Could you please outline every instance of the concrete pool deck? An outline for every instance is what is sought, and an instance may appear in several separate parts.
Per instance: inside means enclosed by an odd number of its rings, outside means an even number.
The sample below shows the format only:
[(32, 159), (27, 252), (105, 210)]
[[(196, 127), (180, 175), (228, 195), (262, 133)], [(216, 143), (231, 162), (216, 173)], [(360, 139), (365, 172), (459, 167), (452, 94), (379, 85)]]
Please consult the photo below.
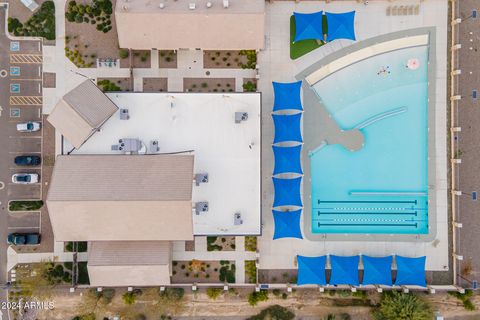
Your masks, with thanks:
[[(415, 242), (422, 241), (429, 242), (435, 239), (437, 228), (437, 215), (435, 203), (437, 195), (435, 188), (436, 182), (435, 131), (435, 93), (436, 55), (435, 28), (416, 28), (383, 35), (359, 42), (331, 54), (299, 73), (296, 78), (303, 81), (304, 127), (303, 125), (304, 146), (302, 150), (303, 167), (305, 178), (303, 187), (304, 203), (304, 234), (307, 239), (315, 241), (326, 240), (342, 241), (349, 240), (374, 241), (408, 241)], [(331, 74), (358, 62), (378, 55), (398, 50), (423, 45), (429, 45), (428, 55), (428, 143), (428, 194), (429, 202), (428, 215), (429, 229), (428, 234), (372, 234), (312, 233), (311, 181), (309, 152), (317, 147), (320, 141), (326, 141), (330, 144), (340, 144), (351, 151), (359, 149), (359, 138), (350, 131), (342, 131), (328, 113), (312, 87), (316, 83), (327, 77)], [(371, 48), (380, 48), (383, 50), (375, 50)], [(329, 122), (324, 127), (324, 122)]]
[[(447, 180), (446, 125), (447, 45), (448, 0), (429, 0), (420, 4), (420, 14), (416, 16), (386, 16), (386, 10), (391, 1), (371, 1), (368, 6), (352, 1), (337, 1), (328, 3), (313, 1), (292, 2), (278, 1), (266, 6), (266, 48), (258, 54), (260, 78), (258, 87), (262, 94), (262, 136), (265, 142), (262, 148), (262, 235), (257, 242), (261, 253), (259, 261), (260, 269), (296, 269), (295, 255), (311, 255), (334, 254), (341, 255), (368, 254), (377, 256), (393, 254), (408, 256), (427, 256), (427, 270), (436, 271), (447, 271), (449, 265), (448, 236), (449, 232), (447, 210)], [(410, 29), (429, 27), (436, 27), (436, 86), (435, 98), (436, 123), (435, 142), (436, 160), (438, 171), (436, 177), (437, 198), (435, 203), (437, 210), (437, 235), (433, 241), (360, 241), (356, 240), (340, 241), (322, 240), (318, 241), (287, 239), (272, 240), (274, 225), (271, 210), (273, 198), (273, 186), (271, 180), (271, 174), (273, 170), (273, 155), (269, 141), (273, 141), (273, 123), (271, 119), (271, 112), (273, 104), (273, 92), (271, 81), (287, 82), (294, 81), (297, 74), (330, 54), (355, 43), (348, 40), (340, 40), (329, 43), (296, 60), (291, 60), (289, 56), (289, 19), (293, 12), (314, 12), (320, 10), (335, 12), (356, 11), (355, 27), (357, 40), (361, 41), (384, 34)], [(401, 5), (418, 4), (418, 1), (404, 0)], [(311, 120), (308, 115), (304, 119), (304, 125), (308, 125)], [(304, 89), (303, 98), (308, 99), (308, 91)]]

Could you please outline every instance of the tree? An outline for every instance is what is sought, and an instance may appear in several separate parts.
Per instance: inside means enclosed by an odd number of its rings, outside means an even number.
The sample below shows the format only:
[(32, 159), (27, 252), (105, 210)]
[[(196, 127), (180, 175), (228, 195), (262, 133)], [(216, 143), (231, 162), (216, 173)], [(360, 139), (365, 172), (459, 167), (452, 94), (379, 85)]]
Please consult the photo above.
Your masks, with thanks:
[(373, 314), (375, 319), (380, 320), (429, 320), (433, 318), (433, 313), (428, 303), (423, 300), (415, 294), (407, 294), (395, 291), (384, 293), (384, 294), (377, 310), (375, 310)]

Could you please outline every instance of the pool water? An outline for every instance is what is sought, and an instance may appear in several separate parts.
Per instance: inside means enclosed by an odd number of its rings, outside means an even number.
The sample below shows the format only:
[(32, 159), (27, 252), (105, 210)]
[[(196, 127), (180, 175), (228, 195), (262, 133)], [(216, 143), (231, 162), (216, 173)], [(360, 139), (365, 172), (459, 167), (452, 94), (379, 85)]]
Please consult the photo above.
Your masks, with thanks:
[[(315, 150), (310, 155), (312, 194), (312, 233), (424, 234), (428, 232), (428, 46), (423, 46), (394, 51), (369, 58), (349, 66), (331, 75), (317, 83), (313, 87), (323, 104), (342, 130), (348, 130), (358, 128), (364, 136), (364, 146), (360, 150), (351, 152), (340, 145), (326, 145)], [(406, 62), (413, 57), (420, 61), (420, 67), (415, 70), (406, 69)]]

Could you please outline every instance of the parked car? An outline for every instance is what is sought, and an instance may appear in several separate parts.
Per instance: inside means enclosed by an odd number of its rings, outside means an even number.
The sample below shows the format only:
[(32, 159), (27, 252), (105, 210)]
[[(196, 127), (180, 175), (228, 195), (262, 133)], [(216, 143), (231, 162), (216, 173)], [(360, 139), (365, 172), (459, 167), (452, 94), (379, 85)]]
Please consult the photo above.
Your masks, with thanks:
[(21, 166), (35, 166), (40, 165), (41, 161), (41, 157), (40, 156), (32, 155), (21, 155), (23, 156), (19, 156), (15, 157), (14, 161), (16, 165)]
[(30, 122), (21, 123), (17, 124), (17, 131), (22, 132), (30, 132), (39, 131), (41, 126), (39, 122), (29, 121)]
[(38, 183), (39, 181), (39, 175), (35, 173), (17, 173), (12, 175), (12, 182), (18, 184), (29, 184)]
[(41, 237), (39, 233), (13, 233), (8, 235), (7, 240), (8, 244), (15, 245), (36, 245), (40, 244)]

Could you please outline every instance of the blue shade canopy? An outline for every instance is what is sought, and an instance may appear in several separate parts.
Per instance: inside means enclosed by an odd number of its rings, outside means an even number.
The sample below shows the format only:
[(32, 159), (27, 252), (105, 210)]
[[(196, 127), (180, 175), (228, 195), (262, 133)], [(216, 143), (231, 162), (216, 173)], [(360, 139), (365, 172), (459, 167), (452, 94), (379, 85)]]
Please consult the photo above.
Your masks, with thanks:
[(291, 115), (272, 115), (273, 120), (275, 129), (275, 135), (273, 143), (285, 142), (289, 141), (298, 142), (303, 142), (301, 131), (301, 121), (302, 113)]
[(310, 257), (302, 256), (298, 255), (297, 258), (298, 272), (297, 281), (297, 285), (304, 285), (309, 284), (324, 285), (326, 284), (325, 269), (326, 260), (326, 256)]
[(302, 207), (302, 202), (300, 192), (300, 187), (302, 178), (300, 177), (292, 179), (281, 179), (273, 177), (274, 191), (274, 200), (273, 207), (284, 206), (295, 206)]
[(395, 257), (397, 268), (397, 274), (396, 278), (395, 285), (416, 285), (426, 287), (425, 270), (425, 266), (426, 258), (424, 255), (423, 257), (411, 258), (399, 256), (398, 255)]
[(392, 256), (378, 257), (362, 256), (363, 263), (364, 267), (364, 271), (362, 285), (385, 285), (392, 286), (391, 266), (392, 268)]
[(329, 284), (334, 285), (350, 285), (357, 286), (359, 285), (358, 274), (358, 270), (359, 256), (342, 256), (330, 255), (331, 273)]
[(301, 231), (300, 226), (301, 209), (296, 211), (284, 212), (273, 210), (272, 211), (274, 219), (274, 223), (275, 227), (273, 239), (288, 238), (294, 238), (303, 239)]
[(350, 12), (342, 13), (332, 13), (326, 12), (327, 22), (328, 24), (327, 41), (331, 41), (337, 39), (345, 39), (356, 40), (355, 35), (354, 26), (355, 10)]
[(302, 82), (298, 80), (297, 82), (285, 83), (273, 82), (274, 94), (274, 102), (273, 111), (286, 110), (303, 110), (301, 100), (300, 93)]
[(294, 173), (303, 174), (301, 166), (300, 157), (301, 150), (302, 146), (300, 144), (299, 146), (287, 147), (282, 147), (272, 146), (274, 154), (275, 164), (274, 168), (273, 175), (285, 173)]
[(294, 42), (311, 39), (314, 40), (324, 40), (322, 25), (323, 11), (312, 13), (300, 13), (294, 12), (295, 24), (295, 33)]

